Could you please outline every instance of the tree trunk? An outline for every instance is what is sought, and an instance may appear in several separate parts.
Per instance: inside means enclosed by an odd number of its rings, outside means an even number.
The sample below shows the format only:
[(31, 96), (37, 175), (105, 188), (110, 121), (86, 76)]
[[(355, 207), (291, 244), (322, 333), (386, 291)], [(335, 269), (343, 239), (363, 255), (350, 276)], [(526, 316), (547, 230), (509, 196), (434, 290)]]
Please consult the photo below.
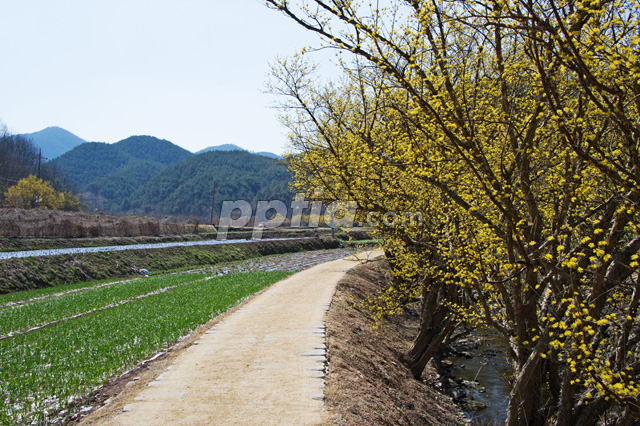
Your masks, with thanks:
[(420, 378), (426, 366), (433, 356), (437, 353), (446, 337), (454, 330), (455, 322), (451, 317), (451, 313), (445, 301), (453, 299), (457, 292), (456, 286), (451, 286), (435, 283), (429, 278), (423, 289), (423, 301), (420, 321), (420, 330), (411, 347), (406, 354), (404, 358), (404, 362), (410, 369), (415, 379)]
[(539, 389), (534, 385), (541, 372), (540, 354), (534, 351), (529, 357), (527, 361), (516, 375), (516, 379), (511, 391), (509, 398), (508, 412), (505, 426), (519, 426), (523, 425), (530, 426), (535, 426), (534, 420), (537, 416), (537, 408), (535, 403)]

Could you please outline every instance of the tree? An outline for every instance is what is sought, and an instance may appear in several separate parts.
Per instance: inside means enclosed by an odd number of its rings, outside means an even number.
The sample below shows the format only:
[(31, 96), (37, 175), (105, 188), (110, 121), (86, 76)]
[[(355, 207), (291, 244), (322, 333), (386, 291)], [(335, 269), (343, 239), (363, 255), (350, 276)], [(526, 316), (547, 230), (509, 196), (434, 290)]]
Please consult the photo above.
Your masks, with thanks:
[[(329, 202), (338, 199), (357, 201), (360, 214), (358, 220), (365, 222), (378, 221), (377, 233), (383, 240), (383, 247), (394, 270), (394, 285), (381, 294), (372, 308), (378, 320), (382, 321), (383, 315), (398, 311), (409, 301), (419, 296), (423, 297), (420, 333), (406, 356), (407, 363), (415, 376), (420, 377), (427, 363), (459, 322), (449, 306), (463, 303), (463, 295), (456, 286), (446, 286), (446, 272), (442, 257), (431, 245), (436, 243), (438, 230), (446, 232), (446, 223), (451, 221), (442, 209), (430, 201), (439, 194), (412, 173), (397, 167), (391, 167), (378, 159), (381, 153), (399, 153), (398, 135), (392, 115), (386, 115), (377, 88), (367, 88), (363, 82), (376, 80), (362, 70), (357, 71), (358, 80), (346, 87), (328, 87), (317, 90), (312, 86), (313, 68), (297, 57), (282, 61), (279, 67), (274, 68), (272, 90), (293, 100), (283, 107), (292, 114), (282, 118), (291, 131), (290, 139), (292, 148), (302, 154), (289, 156), (287, 160), (295, 179), (296, 190), (306, 192), (309, 198)], [(422, 221), (414, 223), (406, 212), (421, 212)]]
[(37, 171), (38, 152), (31, 141), (20, 136), (11, 135), (5, 128), (0, 127), (0, 177), (3, 182), (15, 182)]
[(45, 162), (46, 159), (41, 157), (38, 149), (31, 140), (19, 135), (13, 135), (9, 132), (4, 124), (0, 120), (0, 193), (4, 193), (9, 186), (34, 173), (38, 177), (50, 182), (56, 190), (68, 190), (70, 182), (67, 181), (62, 174), (58, 172), (55, 164)]
[[(298, 185), (309, 192), (320, 186), (328, 197), (357, 199), (363, 214), (420, 210), (427, 219), (421, 226), (379, 227), (397, 282), (377, 303), (380, 310), (400, 306), (416, 294), (423, 294), (422, 328), (406, 360), (417, 377), (436, 344), (446, 339), (454, 322), (489, 326), (501, 332), (509, 342), (515, 371), (507, 424), (597, 424), (603, 414), (629, 425), (639, 415), (640, 334), (638, 268), (638, 186), (640, 179), (638, 148), (640, 100), (638, 53), (638, 10), (636, 2), (526, 2), (512, 1), (464, 2), (390, 1), (388, 8), (369, 9), (355, 1), (265, 1), (322, 38), (331, 47), (354, 56), (345, 66), (348, 78), (346, 85), (316, 89), (305, 64), (285, 61), (275, 71), (275, 89), (291, 98), (284, 121), (291, 129), (291, 143), (299, 154), (288, 158)], [(423, 317), (439, 306), (443, 328)]]
[(55, 191), (49, 183), (30, 175), (26, 178), (22, 179), (15, 185), (9, 188), (4, 195), (7, 203), (15, 207), (28, 209), (35, 208), (58, 210), (72, 210), (77, 211), (81, 209), (81, 205), (78, 199), (72, 194)]

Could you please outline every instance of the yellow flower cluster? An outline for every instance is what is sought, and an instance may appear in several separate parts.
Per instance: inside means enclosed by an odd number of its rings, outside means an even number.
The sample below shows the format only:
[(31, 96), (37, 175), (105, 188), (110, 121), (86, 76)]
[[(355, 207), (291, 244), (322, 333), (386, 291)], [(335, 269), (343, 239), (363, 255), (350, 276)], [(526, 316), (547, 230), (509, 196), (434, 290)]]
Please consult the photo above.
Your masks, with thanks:
[[(394, 273), (392, 286), (366, 302), (378, 321), (417, 300), (431, 308), (444, 327), (452, 322), (468, 327), (492, 326), (510, 341), (516, 370), (535, 368), (535, 374), (517, 376), (515, 407), (535, 386), (527, 386), (522, 377), (540, 377), (550, 388), (575, 395), (574, 408), (600, 397), (640, 405), (638, 381), (628, 368), (640, 359), (640, 342), (630, 336), (640, 325), (639, 257), (640, 151), (637, 124), (640, 120), (640, 70), (637, 48), (640, 43), (640, 10), (637, 0), (530, 1), (502, 0), (489, 4), (452, 1), (436, 3), (391, 1), (389, 8), (368, 8), (356, 2), (331, 2), (328, 8), (314, 8), (315, 2), (266, 0), (315, 29), (330, 46), (357, 58), (341, 62), (348, 71), (343, 82), (316, 86), (313, 67), (298, 57), (274, 69), (276, 91), (288, 97), (282, 122), (291, 130), (289, 167), (295, 178), (295, 188), (312, 194), (319, 186), (324, 200), (357, 200), (362, 221), (371, 214), (420, 212), (422, 220), (415, 224), (400, 220), (375, 225)], [(291, 10), (291, 3), (302, 3), (301, 9)], [(559, 404), (551, 403), (545, 409), (556, 410)], [(545, 23), (531, 29), (531, 22)], [(422, 323), (434, 327), (427, 317)], [(532, 398), (537, 403), (548, 398)]]

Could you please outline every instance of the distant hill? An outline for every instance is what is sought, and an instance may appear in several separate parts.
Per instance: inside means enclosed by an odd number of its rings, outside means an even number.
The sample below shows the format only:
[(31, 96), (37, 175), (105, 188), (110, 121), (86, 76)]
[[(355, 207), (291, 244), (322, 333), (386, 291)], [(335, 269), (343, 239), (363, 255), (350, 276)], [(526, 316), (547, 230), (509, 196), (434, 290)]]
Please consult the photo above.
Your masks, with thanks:
[(149, 136), (133, 136), (113, 144), (90, 142), (79, 145), (50, 163), (54, 167), (78, 185), (79, 191), (93, 194), (93, 203), (89, 199), (88, 204), (92, 207), (108, 211), (119, 211), (123, 209), (123, 201), (127, 198), (138, 188), (145, 185), (149, 180), (169, 165), (194, 155), (192, 153), (168, 141)]
[(211, 146), (206, 148), (195, 153), (199, 154), (211, 151), (246, 151), (245, 149), (233, 144), (221, 144), (223, 145)]
[[(239, 146), (232, 144), (222, 144), (224, 145), (211, 146), (197, 152), (195, 153), (198, 154), (213, 151), (241, 151), (250, 152)], [(283, 157), (273, 153), (269, 152), (252, 152), (253, 154), (275, 159), (282, 159)]]
[(37, 132), (20, 135), (33, 141), (36, 146), (42, 150), (42, 156), (50, 160), (53, 159), (69, 151), (75, 147), (86, 142), (85, 140), (64, 129), (57, 127), (49, 127)]
[(283, 165), (268, 156), (253, 154), (234, 145), (224, 145), (196, 155), (168, 141), (149, 136), (133, 136), (113, 144), (86, 142), (73, 148), (48, 164), (75, 184), (84, 195), (84, 202), (91, 208), (109, 212), (152, 213), (188, 216), (208, 217), (210, 213), (213, 182), (216, 182), (216, 212), (220, 211), (222, 201), (242, 199), (250, 202), (279, 199), (288, 204), (291, 200), (289, 189), (290, 176)]
[(240, 199), (252, 202), (259, 200), (282, 200), (288, 205), (291, 200), (291, 194), (288, 188), (291, 177), (284, 166), (271, 159), (244, 151), (212, 150), (183, 160), (167, 167), (150, 180), (147, 184), (133, 193), (124, 203), (130, 209), (144, 213), (156, 213), (176, 215), (193, 215), (201, 217), (209, 217), (214, 181), (216, 185), (216, 195), (215, 208), (218, 213), (223, 200), (233, 201)]
[(166, 165), (172, 164), (193, 155), (191, 152), (172, 143), (166, 140), (157, 138), (150, 136), (132, 136), (117, 143), (110, 145), (122, 152), (130, 155), (135, 158), (153, 161)]
[(278, 160), (283, 159), (283, 157), (273, 153), (269, 152), (255, 152), (254, 154), (267, 157), (269, 158), (278, 159)]

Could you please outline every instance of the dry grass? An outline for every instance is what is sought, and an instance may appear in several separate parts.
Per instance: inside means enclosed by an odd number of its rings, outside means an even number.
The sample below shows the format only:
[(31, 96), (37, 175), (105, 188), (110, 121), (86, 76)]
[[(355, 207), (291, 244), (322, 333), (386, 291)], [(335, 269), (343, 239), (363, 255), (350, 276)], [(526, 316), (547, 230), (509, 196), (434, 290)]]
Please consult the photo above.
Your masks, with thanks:
[[(0, 212), (0, 237), (47, 237), (70, 238), (105, 237), (128, 237), (183, 234), (187, 231), (184, 224), (174, 219), (160, 219), (145, 217), (122, 217), (114, 216), (102, 213), (66, 212), (62, 211), (11, 209), (2, 208)], [(208, 227), (200, 224), (201, 232)]]
[(466, 424), (466, 420), (461, 411), (448, 396), (444, 395), (437, 387), (439, 380), (434, 365), (429, 365), (421, 381), (415, 380), (408, 369), (402, 363), (402, 354), (418, 331), (418, 318), (407, 313), (389, 318), (386, 328), (377, 334), (371, 327), (374, 323), (368, 312), (354, 306), (371, 296), (386, 283), (386, 277), (383, 271), (387, 264), (378, 263), (353, 268), (339, 284), (327, 318), (329, 368), (325, 393), (326, 403), (336, 425), (347, 426), (391, 426), (401, 425), (410, 426), (423, 425), (442, 426)]

